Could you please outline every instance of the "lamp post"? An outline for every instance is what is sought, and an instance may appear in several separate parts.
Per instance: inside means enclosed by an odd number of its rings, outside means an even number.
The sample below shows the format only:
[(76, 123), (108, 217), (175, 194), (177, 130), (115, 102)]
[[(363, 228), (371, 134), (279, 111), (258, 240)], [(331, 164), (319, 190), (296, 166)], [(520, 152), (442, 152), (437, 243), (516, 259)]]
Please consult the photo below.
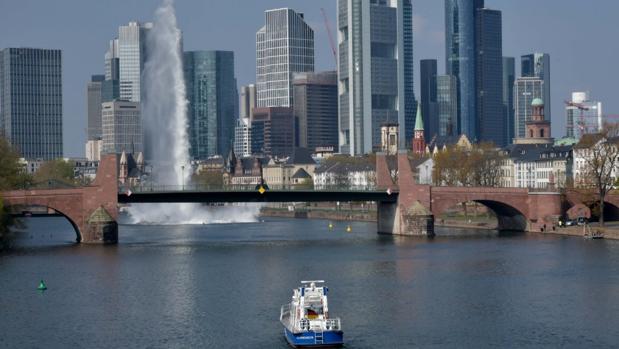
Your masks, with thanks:
[(182, 175), (182, 191), (184, 191), (184, 170), (185, 166), (183, 165), (181, 165)]

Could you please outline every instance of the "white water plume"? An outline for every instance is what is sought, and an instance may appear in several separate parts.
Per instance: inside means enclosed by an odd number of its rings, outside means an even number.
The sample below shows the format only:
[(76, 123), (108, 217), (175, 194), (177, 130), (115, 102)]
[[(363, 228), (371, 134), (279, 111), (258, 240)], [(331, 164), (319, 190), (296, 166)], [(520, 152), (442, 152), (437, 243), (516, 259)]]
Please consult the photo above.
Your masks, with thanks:
[[(192, 172), (189, 154), (188, 126), (186, 89), (184, 78), (182, 56), (182, 35), (177, 25), (173, 0), (164, 0), (161, 6), (156, 10), (153, 25), (146, 35), (146, 61), (142, 78), (143, 97), (142, 102), (142, 111), (146, 159), (152, 170), (151, 180), (158, 185), (171, 185), (179, 188), (190, 181)], [(189, 203), (179, 204), (167, 203), (165, 204), (144, 204), (134, 205), (128, 208), (128, 220), (134, 224), (189, 224), (251, 222), (256, 221), (260, 206), (228, 206), (211, 207)]]

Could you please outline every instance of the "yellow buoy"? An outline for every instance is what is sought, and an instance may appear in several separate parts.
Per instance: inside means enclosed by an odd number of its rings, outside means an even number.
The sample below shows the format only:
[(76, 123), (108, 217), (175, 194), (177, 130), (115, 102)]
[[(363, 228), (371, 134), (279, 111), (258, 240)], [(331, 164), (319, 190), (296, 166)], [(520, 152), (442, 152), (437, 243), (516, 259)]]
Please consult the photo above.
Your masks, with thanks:
[(333, 230), (334, 227), (332, 223), (331, 224), (330, 222), (328, 226), (329, 230)]
[(348, 225), (346, 229), (346, 230), (348, 233), (352, 232), (352, 228), (351, 225)]

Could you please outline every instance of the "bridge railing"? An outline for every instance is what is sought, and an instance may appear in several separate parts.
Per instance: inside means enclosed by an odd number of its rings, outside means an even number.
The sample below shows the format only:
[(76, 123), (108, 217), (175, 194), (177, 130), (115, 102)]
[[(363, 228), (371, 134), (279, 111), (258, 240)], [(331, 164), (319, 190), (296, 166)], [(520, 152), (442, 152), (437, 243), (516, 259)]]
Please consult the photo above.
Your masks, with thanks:
[[(194, 184), (182, 185), (167, 185), (143, 184), (138, 186), (119, 185), (119, 193), (124, 194), (129, 192), (134, 193), (150, 193), (173, 192), (256, 192), (260, 190), (261, 185), (251, 184), (235, 184), (220, 186), (222, 185), (198, 185)], [(301, 192), (305, 191), (328, 192), (369, 192), (383, 191), (377, 189), (375, 185), (359, 186), (342, 186), (338, 185), (320, 186), (315, 187), (304, 185), (270, 185), (266, 184), (261, 187), (266, 191), (296, 191)]]

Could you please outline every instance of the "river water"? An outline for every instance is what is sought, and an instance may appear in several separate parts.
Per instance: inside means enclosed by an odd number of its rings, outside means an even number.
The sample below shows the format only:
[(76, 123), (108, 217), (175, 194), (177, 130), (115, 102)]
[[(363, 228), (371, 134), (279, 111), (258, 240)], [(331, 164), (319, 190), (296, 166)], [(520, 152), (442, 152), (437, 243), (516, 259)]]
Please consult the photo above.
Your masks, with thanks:
[[(14, 252), (0, 254), (0, 347), (23, 348), (190, 348), (287, 348), (278, 319), (280, 306), (289, 301), (292, 289), (305, 279), (325, 279), (330, 289), (330, 314), (342, 317), (347, 348), (544, 347), (602, 348), (619, 346), (619, 242), (533, 235), (500, 236), (490, 232), (463, 235), (452, 231), (440, 231), (437, 239), (397, 238), (375, 235), (375, 223), (352, 223), (352, 233), (346, 233), (344, 223), (338, 223), (331, 232), (326, 221), (271, 219), (259, 223), (188, 226), (121, 226), (119, 245), (110, 247), (75, 245), (70, 225), (60, 218), (29, 219), (29, 231), (21, 234)], [(43, 293), (36, 291), (39, 280), (44, 278), (49, 289)]]

